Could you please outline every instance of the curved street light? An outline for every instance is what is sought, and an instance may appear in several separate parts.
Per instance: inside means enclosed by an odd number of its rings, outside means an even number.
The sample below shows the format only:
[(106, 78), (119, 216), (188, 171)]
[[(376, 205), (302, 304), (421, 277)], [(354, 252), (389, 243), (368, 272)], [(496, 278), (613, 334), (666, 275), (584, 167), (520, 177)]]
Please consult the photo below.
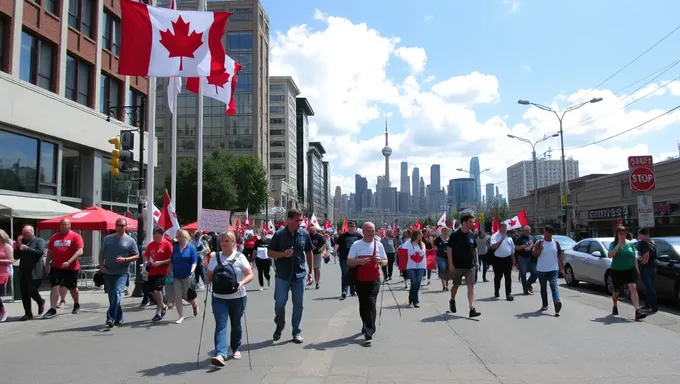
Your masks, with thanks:
[[(587, 101), (567, 107), (564, 111), (559, 112), (547, 106), (531, 102), (527, 100), (523, 99), (518, 100), (518, 104), (523, 105), (531, 105), (543, 110), (554, 113), (558, 119), (559, 123), (559, 131), (558, 135), (560, 136), (561, 144), (563, 194), (560, 200), (568, 202), (569, 188), (567, 179), (566, 164), (566, 160), (564, 148), (563, 127), (563, 117), (569, 112), (580, 108), (588, 104), (600, 102), (604, 99), (598, 96)], [(570, 237), (571, 229), (571, 224), (569, 216), (569, 210), (566, 206), (566, 235)]]

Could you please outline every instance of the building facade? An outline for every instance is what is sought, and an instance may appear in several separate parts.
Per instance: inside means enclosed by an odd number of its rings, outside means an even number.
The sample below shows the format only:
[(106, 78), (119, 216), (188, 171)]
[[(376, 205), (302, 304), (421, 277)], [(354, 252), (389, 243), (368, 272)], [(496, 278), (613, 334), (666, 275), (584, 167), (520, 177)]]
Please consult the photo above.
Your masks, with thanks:
[(476, 180), (473, 178), (458, 178), (450, 180), (450, 186), (453, 191), (452, 202), (453, 200), (452, 206), (458, 211), (465, 208), (469, 208), (470, 204), (474, 203)]
[(355, 174), (355, 204), (352, 208), (357, 212), (361, 212), (363, 208), (367, 208), (369, 207), (368, 203), (364, 204), (365, 200), (364, 196), (368, 188), (367, 179), (359, 174)]
[[(528, 195), (530, 191), (534, 189), (534, 180), (533, 161), (521, 161), (507, 168), (508, 199), (514, 199)], [(550, 185), (562, 183), (562, 165), (561, 160), (541, 159), (537, 162), (538, 188), (542, 188)], [(579, 177), (579, 162), (570, 158), (566, 160), (567, 180), (575, 179)]]
[(481, 178), (479, 158), (477, 157), (472, 157), (470, 162), (469, 173), (471, 177), (476, 180), (475, 187), (475, 191), (474, 202), (480, 203), (482, 198), (481, 195)]
[(307, 201), (307, 206), (308, 216), (315, 214), (318, 220), (326, 219), (328, 216), (328, 190), (325, 189), (326, 183), (324, 177), (324, 172), (323, 157), (326, 152), (324, 148), (320, 142), (310, 142), (307, 154), (308, 184), (307, 190), (308, 194)]
[(324, 191), (326, 206), (326, 220), (332, 222), (336, 216), (334, 205), (334, 198), (331, 192), (331, 164), (327, 161), (323, 161), (323, 175)]
[(309, 151), (309, 116), (314, 116), (314, 112), (306, 98), (296, 98), (296, 129), (297, 133), (296, 137), (297, 149), (297, 183), (298, 203), (300, 207), (305, 207), (309, 209), (308, 193), (309, 179), (309, 165), (307, 162), (307, 155)]
[[(235, 92), (237, 114), (233, 116), (226, 116), (226, 106), (221, 102), (204, 96), (203, 117), (203, 137), (204, 157), (217, 150), (223, 150), (239, 155), (249, 154), (257, 156), (269, 172), (269, 76), (268, 63), (269, 41), (269, 19), (264, 9), (258, 0), (244, 0), (228, 1), (208, 1), (207, 8), (211, 11), (228, 11), (232, 12), (223, 41), (227, 54), (241, 65)], [(197, 156), (197, 96), (185, 89), (183, 81), (183, 88), (177, 97), (177, 159)], [(168, 107), (167, 97), (167, 79), (159, 78), (157, 82), (156, 134), (159, 143), (158, 166), (155, 179), (162, 180), (170, 174), (172, 133), (172, 114)], [(179, 1), (178, 9), (197, 9), (197, 1)], [(170, 1), (164, 0), (160, 5), (167, 5)]]
[[(589, 175), (569, 181), (569, 202), (573, 231), (572, 236), (578, 239), (588, 237), (612, 236), (618, 221), (632, 231), (636, 231), (639, 227), (637, 209), (638, 197), (641, 193), (631, 191), (628, 171), (607, 175)], [(680, 230), (680, 199), (678, 195), (680, 188), (680, 159), (673, 159), (654, 164), (656, 190), (644, 194), (651, 200), (654, 212), (654, 226), (651, 230), (653, 236), (676, 236)], [(559, 184), (539, 189), (538, 219), (539, 229), (547, 225), (565, 230), (564, 211), (561, 206)], [(525, 208), (530, 223), (534, 223), (533, 195), (508, 201), (511, 217)]]
[(438, 193), (441, 189), (441, 169), (439, 164), (435, 164), (430, 166), (430, 172), (431, 190), (433, 195)]
[[(135, 130), (142, 119), (148, 124), (148, 112), (143, 115), (115, 111), (107, 123), (108, 107), (139, 106), (148, 93), (148, 79), (144, 77), (126, 77), (117, 75), (120, 44), (120, 3), (113, 0), (89, 1), (0, 1), (0, 110), (0, 205), (4, 196), (17, 196), (31, 201), (38, 198), (53, 200), (78, 209), (98, 205), (122, 214), (128, 211), (136, 215), (136, 183), (131, 182), (133, 174), (123, 174), (113, 178), (108, 160), (113, 146), (107, 141), (123, 130)], [(97, 254), (100, 241), (100, 232), (83, 233), (86, 242), (84, 264), (92, 263), (92, 255)], [(36, 225), (33, 217), (13, 221), (15, 236), (24, 223)], [(11, 234), (10, 217), (0, 215), (0, 226)], [(139, 144), (140, 135), (135, 131), (135, 149)]]
[(495, 197), (494, 188), (494, 184), (492, 183), (487, 183), (485, 186), (485, 198), (487, 202), (488, 202), (492, 201)]
[(402, 193), (406, 193), (410, 195), (410, 179), (408, 173), (408, 164), (406, 161), (402, 161), (400, 165), (400, 188), (399, 192)]
[(269, 100), (270, 148), (269, 171), (272, 196), (275, 201), (285, 201), (297, 204), (297, 184), (298, 174), (297, 169), (298, 165), (297, 152), (297, 114), (296, 99), (300, 92), (292, 78), (288, 76), (272, 76), (269, 80)]
[[(421, 179), (418, 166), (413, 168), (411, 177), (412, 187), (412, 198), (411, 209), (412, 213), (421, 213), (421, 190), (420, 185), (421, 187), (420, 179)], [(424, 181), (422, 184), (424, 185)]]

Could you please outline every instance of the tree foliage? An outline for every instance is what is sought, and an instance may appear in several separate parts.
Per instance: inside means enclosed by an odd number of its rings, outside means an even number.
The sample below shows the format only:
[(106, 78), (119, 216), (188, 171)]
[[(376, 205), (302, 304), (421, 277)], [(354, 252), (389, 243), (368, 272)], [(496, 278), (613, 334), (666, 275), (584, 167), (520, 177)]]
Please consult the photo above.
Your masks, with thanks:
[(494, 216), (498, 217), (499, 221), (507, 219), (509, 212), (509, 208), (506, 200), (504, 199), (502, 200), (494, 199), (486, 203), (485, 216), (485, 222), (492, 222)]
[[(204, 158), (203, 167), (203, 208), (236, 211), (243, 211), (247, 208), (252, 212), (259, 212), (265, 205), (268, 194), (268, 185), (266, 171), (261, 161), (253, 155), (236, 156), (224, 151), (215, 151), (209, 156)], [(176, 211), (180, 222), (185, 224), (196, 221), (198, 208), (197, 203), (197, 157), (178, 159), (177, 166), (177, 182)], [(170, 193), (171, 187), (171, 175), (167, 174), (163, 184), (156, 187), (154, 198), (157, 207), (162, 207), (165, 189)]]

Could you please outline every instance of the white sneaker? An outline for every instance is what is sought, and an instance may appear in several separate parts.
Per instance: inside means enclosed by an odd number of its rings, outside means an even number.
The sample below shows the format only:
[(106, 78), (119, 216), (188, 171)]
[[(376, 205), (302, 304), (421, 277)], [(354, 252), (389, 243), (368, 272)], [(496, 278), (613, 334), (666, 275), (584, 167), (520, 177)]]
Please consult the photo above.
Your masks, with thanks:
[(7, 313), (7, 309), (5, 308), (4, 307), (1, 313), (0, 311), (0, 323), (5, 322), (7, 319), (8, 318)]
[(175, 321), (175, 324), (182, 324), (184, 321), (184, 317), (181, 317)]
[(265, 288), (261, 287), (259, 289), (260, 292), (264, 291), (264, 289)]

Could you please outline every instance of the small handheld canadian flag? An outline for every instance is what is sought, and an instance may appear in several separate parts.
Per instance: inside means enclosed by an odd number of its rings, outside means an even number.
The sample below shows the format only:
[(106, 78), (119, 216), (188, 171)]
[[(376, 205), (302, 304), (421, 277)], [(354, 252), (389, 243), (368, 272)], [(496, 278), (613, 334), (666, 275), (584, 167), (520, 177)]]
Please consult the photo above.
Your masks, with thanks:
[(309, 222), (309, 224), (310, 224), (316, 228), (317, 230), (321, 230), (322, 229), (319, 223), (317, 218), (316, 218), (315, 214), (312, 214), (312, 216)]
[(163, 228), (165, 230), (165, 234), (171, 238), (175, 238), (176, 235), (180, 228), (175, 211), (174, 207), (172, 203), (169, 195), (167, 191), (165, 191), (163, 208), (158, 219), (158, 226)]
[(525, 210), (523, 210), (518, 213), (518, 215), (513, 217), (513, 218), (506, 220), (504, 222), (507, 226), (508, 231), (509, 230), (521, 228), (529, 224), (528, 219), (527, 219)]
[(438, 221), (437, 224), (438, 227), (446, 227), (446, 212), (444, 212)]

